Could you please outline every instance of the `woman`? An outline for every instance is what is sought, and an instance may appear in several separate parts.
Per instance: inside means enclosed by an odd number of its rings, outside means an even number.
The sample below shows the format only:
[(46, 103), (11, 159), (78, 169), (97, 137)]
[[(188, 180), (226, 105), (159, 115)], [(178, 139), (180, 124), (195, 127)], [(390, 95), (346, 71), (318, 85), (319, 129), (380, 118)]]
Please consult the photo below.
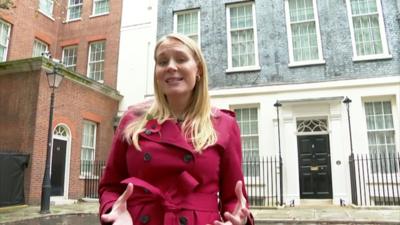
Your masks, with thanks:
[(160, 39), (155, 48), (155, 74), (154, 78), (155, 100), (131, 107), (123, 117), (114, 137), (111, 151), (104, 174), (99, 186), (101, 220), (103, 224), (110, 223), (115, 224), (184, 225), (188, 224), (199, 225), (213, 224), (218, 225), (230, 225), (253, 224), (253, 219), (248, 209), (241, 167), (241, 153), (240, 132), (233, 113), (227, 110), (211, 109), (208, 91), (207, 68), (201, 52), (197, 44), (186, 36), (175, 34), (170, 34)]

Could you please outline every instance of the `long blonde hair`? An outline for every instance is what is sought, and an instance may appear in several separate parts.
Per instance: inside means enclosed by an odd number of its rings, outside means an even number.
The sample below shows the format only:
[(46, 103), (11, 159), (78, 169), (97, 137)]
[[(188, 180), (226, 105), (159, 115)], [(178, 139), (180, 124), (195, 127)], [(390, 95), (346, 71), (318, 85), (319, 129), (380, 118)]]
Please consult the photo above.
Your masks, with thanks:
[[(154, 59), (156, 62), (156, 54), (159, 46), (166, 40), (174, 39), (179, 41), (189, 48), (195, 61), (197, 62), (200, 79), (196, 81), (189, 104), (186, 109), (185, 119), (182, 124), (184, 136), (188, 139), (190, 139), (195, 149), (195, 151), (200, 152), (205, 148), (216, 143), (217, 139), (217, 135), (212, 123), (212, 116), (210, 98), (208, 92), (208, 75), (206, 63), (198, 44), (191, 39), (183, 35), (173, 33), (175, 34), (169, 34), (161, 38), (157, 43), (154, 52)], [(159, 88), (154, 73), (154, 82), (155, 100), (147, 111), (139, 118), (131, 122), (125, 129), (124, 136), (129, 143), (133, 143), (137, 150), (141, 150), (138, 139), (139, 139), (139, 133), (143, 132), (146, 124), (149, 118), (157, 119), (157, 123), (161, 124), (173, 116), (172, 112), (168, 104), (166, 97)]]

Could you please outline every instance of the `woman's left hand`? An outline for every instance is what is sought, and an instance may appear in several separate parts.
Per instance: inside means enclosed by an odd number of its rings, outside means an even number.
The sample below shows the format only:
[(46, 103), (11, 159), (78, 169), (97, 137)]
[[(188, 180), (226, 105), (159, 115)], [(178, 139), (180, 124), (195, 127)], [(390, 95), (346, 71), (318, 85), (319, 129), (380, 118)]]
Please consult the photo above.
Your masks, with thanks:
[(245, 225), (250, 214), (250, 212), (246, 205), (246, 200), (243, 194), (242, 184), (241, 180), (236, 183), (235, 192), (238, 200), (234, 210), (233, 213), (227, 212), (223, 213), (226, 220), (226, 222), (214, 221), (214, 225)]

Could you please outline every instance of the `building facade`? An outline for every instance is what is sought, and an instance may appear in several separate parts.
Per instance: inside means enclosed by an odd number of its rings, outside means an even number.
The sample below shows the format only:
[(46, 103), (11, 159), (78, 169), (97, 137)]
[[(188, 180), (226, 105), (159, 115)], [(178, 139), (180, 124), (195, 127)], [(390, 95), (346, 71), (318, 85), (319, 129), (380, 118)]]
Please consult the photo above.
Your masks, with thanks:
[[(159, 1), (157, 37), (173, 32), (186, 34), (198, 42), (202, 49), (208, 64), (212, 102), (216, 106), (234, 110), (241, 128), (243, 153), (244, 158), (255, 158), (280, 155), (282, 159), (282, 183), (270, 188), (282, 189), (282, 204), (302, 205), (309, 199), (324, 199), (333, 204), (351, 204), (354, 196), (363, 197), (369, 188), (392, 182), (400, 177), (398, 164), (392, 158), (370, 163), (374, 168), (367, 169), (370, 177), (380, 174), (389, 179), (356, 183), (364, 186), (364, 193), (353, 193), (349, 157), (351, 153), (384, 156), (398, 156), (400, 149), (400, 40), (400, 3), (394, 0), (347, 0), (343, 1), (289, 0), (253, 1), (226, 0), (217, 2), (207, 0), (177, 1)], [(246, 175), (260, 182), (261, 169), (257, 163), (244, 167), (244, 171), (254, 171)], [(267, 177), (261, 177), (261, 182), (255, 183), (250, 178), (247, 184), (251, 195), (265, 185)], [(393, 192), (388, 191), (383, 193), (387, 198), (399, 203), (398, 182), (393, 188)], [(376, 193), (368, 196), (368, 200), (377, 206)], [(352, 103), (342, 103), (347, 96)], [(270, 196), (266, 195), (261, 202), (266, 202)]]
[(124, 0), (123, 4), (120, 39), (120, 47), (118, 63), (118, 79), (117, 88), (124, 97), (120, 104), (119, 110), (121, 115), (125, 112), (130, 105), (140, 102), (147, 96), (153, 94), (153, 86), (152, 88), (154, 67), (153, 52), (156, 40), (157, 10), (157, 0), (141, 1)]
[(92, 161), (106, 159), (114, 131), (115, 121), (118, 111), (118, 105), (122, 97), (116, 89), (117, 83), (118, 55), (122, 5), (122, 1), (96, 0), (91, 1), (47, 0), (37, 0), (33, 1), (17, 1), (8, 9), (0, 9), (0, 105), (0, 151), (5, 154), (26, 154), (30, 159), (24, 174), (24, 187), (25, 203), (36, 204), (40, 201), (42, 182), (45, 166), (50, 98), (51, 89), (47, 83), (46, 74), (57, 68), (57, 72), (65, 75), (60, 86), (55, 92), (54, 117), (52, 127), (53, 135), (50, 167), (52, 188), (51, 201), (56, 202), (85, 197), (85, 178), (90, 175), (99, 176), (93, 173)]

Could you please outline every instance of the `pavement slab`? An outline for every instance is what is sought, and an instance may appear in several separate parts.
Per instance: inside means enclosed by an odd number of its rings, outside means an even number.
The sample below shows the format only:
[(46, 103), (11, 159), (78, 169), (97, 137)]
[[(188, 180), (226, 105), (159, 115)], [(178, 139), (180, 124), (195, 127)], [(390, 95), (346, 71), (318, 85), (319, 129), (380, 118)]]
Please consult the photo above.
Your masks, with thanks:
[[(272, 224), (277, 225), (289, 224), (314, 225), (333, 225), (347, 225), (351, 224), (378, 225), (383, 224), (400, 225), (400, 207), (396, 206), (392, 207), (376, 208), (360, 208), (349, 206), (344, 207), (334, 206), (309, 206), (305, 207), (260, 208), (250, 209), (256, 221), (256, 225), (268, 225)], [(54, 205), (50, 206), (50, 214), (39, 214), (40, 206), (29, 206), (25, 205), (0, 208), (0, 225), (66, 225), (71, 224), (78, 225), (93, 225), (100, 224), (98, 220), (98, 202), (78, 202), (78, 203), (63, 205)]]

